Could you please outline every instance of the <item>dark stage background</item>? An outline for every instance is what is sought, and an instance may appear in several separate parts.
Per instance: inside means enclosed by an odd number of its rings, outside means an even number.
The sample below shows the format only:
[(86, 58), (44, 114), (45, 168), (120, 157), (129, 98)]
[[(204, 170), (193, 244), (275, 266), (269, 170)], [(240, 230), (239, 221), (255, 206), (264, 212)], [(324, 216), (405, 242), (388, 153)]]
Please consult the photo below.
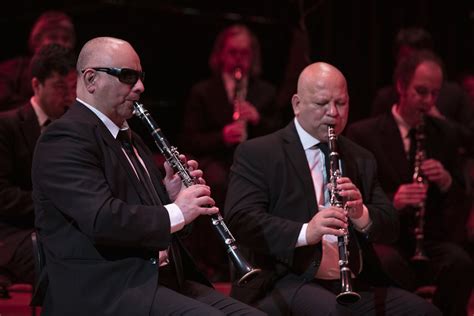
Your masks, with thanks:
[[(215, 37), (222, 28), (234, 22), (246, 23), (258, 36), (262, 44), (263, 67), (263, 77), (278, 86), (282, 83), (291, 37), (291, 31), (297, 20), (296, 1), (246, 0), (176, 0), (158, 1), (146, 0), (58, 1), (10, 0), (2, 3), (3, 9), (0, 14), (0, 28), (2, 43), (0, 53), (0, 60), (27, 53), (27, 38), (33, 22), (46, 9), (60, 9), (71, 15), (76, 27), (79, 48), (91, 37), (106, 35), (126, 39), (133, 44), (142, 59), (142, 65), (146, 73), (146, 91), (141, 101), (151, 110), (169, 139), (173, 142), (180, 128), (182, 108), (188, 92), (193, 83), (209, 75), (207, 60)], [(398, 29), (405, 26), (422, 26), (432, 33), (435, 43), (435, 49), (445, 62), (449, 78), (454, 80), (462, 70), (474, 67), (474, 0), (444, 1), (414, 0), (409, 1), (345, 0), (324, 0), (320, 1), (303, 1), (307, 7), (317, 3), (317, 8), (307, 18), (305, 23), (310, 35), (311, 47), (310, 56), (312, 61), (322, 60), (332, 63), (341, 69), (348, 79), (351, 98), (351, 122), (367, 116), (375, 90), (383, 85), (390, 83), (393, 66), (392, 40)]]

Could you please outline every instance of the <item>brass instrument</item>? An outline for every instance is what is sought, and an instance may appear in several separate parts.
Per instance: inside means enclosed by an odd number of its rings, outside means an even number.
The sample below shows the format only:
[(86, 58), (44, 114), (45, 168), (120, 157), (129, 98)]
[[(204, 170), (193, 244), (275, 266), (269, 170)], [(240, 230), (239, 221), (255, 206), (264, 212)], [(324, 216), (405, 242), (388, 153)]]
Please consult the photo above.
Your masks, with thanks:
[[(427, 181), (421, 169), (421, 165), (426, 158), (425, 141), (426, 137), (425, 132), (425, 128), (424, 117), (422, 117), (420, 123), (416, 127), (415, 135), (416, 147), (414, 162), (413, 182), (426, 185)], [(415, 239), (415, 250), (414, 254), (411, 258), (411, 261), (420, 262), (427, 261), (428, 259), (425, 252), (423, 244), (424, 244), (424, 233), (425, 207), (425, 201), (421, 201), (416, 207), (415, 216), (415, 227), (414, 231)]]
[[(349, 267), (349, 252), (348, 248), (349, 238), (348, 230), (344, 229), (344, 236), (338, 236), (339, 263), (341, 283), (341, 291), (336, 298), (337, 302), (345, 305), (354, 303), (360, 300), (361, 296), (352, 290), (352, 273)], [(330, 197), (330, 205), (340, 208), (344, 208), (344, 201), (337, 188), (337, 180), (343, 175), (339, 167), (339, 154), (337, 148), (337, 135), (336, 137), (334, 126), (328, 126), (328, 137), (330, 169), (330, 178), (329, 180), (331, 184)]]
[[(179, 153), (176, 147), (171, 146), (154, 120), (142, 104), (133, 101), (134, 110), (134, 114), (141, 119), (148, 129), (161, 153), (173, 169), (180, 176), (183, 183), (186, 187), (196, 184), (196, 179), (192, 177), (187, 167), (185, 167), (179, 158)], [(227, 227), (220, 213), (210, 215), (213, 226), (227, 249), (227, 252), (232, 262), (239, 277), (237, 284), (243, 284), (254, 278), (262, 270), (252, 267), (242, 255), (236, 244), (236, 240)]]

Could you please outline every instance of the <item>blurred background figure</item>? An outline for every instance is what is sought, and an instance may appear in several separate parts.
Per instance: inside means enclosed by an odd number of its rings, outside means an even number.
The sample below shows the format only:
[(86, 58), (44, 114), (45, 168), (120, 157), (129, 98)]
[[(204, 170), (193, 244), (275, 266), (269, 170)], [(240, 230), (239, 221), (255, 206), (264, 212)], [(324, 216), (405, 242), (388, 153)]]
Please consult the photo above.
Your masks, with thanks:
[(474, 109), (474, 70), (470, 70), (466, 71), (462, 74), (460, 79), (460, 83), (462, 87), (470, 97), (471, 105)]
[[(274, 103), (276, 91), (272, 85), (260, 78), (261, 70), (261, 61), (259, 41), (249, 28), (243, 25), (232, 25), (223, 30), (217, 37), (209, 61), (209, 65), (212, 71), (212, 77), (197, 83), (192, 88), (184, 112), (184, 121), (181, 142), (181, 149), (197, 159), (206, 176), (206, 182), (212, 189), (212, 195), (218, 206), (223, 207), (227, 184), (228, 174), (234, 150), (237, 145), (245, 140), (259, 135), (263, 135), (276, 128)], [(212, 280), (213, 270), (217, 270), (216, 279), (228, 278), (227, 267), (227, 260), (219, 245), (215, 236), (215, 232), (211, 230), (209, 218), (198, 218), (196, 224), (199, 235), (187, 239), (194, 245), (189, 245), (200, 262), (209, 267), (209, 276)]]
[[(431, 108), (428, 114), (449, 121), (456, 127), (458, 136), (461, 140), (459, 149), (462, 154), (469, 152), (468, 155), (472, 155), (474, 139), (474, 107), (470, 106), (470, 102), (468, 94), (455, 82), (447, 80), (445, 73), (445, 78), (439, 91), (436, 101), (435, 106)], [(394, 39), (393, 50), (393, 54), (397, 64), (402, 60), (415, 52), (422, 50), (428, 50), (433, 51), (434, 46), (431, 34), (423, 28), (415, 27), (401, 28)], [(390, 112), (392, 107), (398, 100), (398, 95), (395, 84), (381, 88), (377, 91), (374, 98), (371, 111), (371, 116), (375, 116), (384, 113)]]
[(76, 41), (74, 26), (70, 17), (62, 11), (47, 11), (39, 16), (31, 30), (29, 37), (28, 44), (30, 56), (19, 56), (9, 60), (5, 61), (0, 64), (0, 111), (8, 110), (22, 105), (29, 100), (33, 93), (29, 67), (32, 56), (45, 44), (56, 43), (61, 45), (70, 49), (74, 49)]
[(31, 60), (31, 78), (30, 83), (34, 95), (20, 107), (0, 114), (0, 262), (0, 277), (3, 277), (5, 282), (19, 282), (32, 284), (34, 280), (34, 266), (33, 253), (30, 235), (34, 228), (34, 214), (32, 196), (31, 168), (33, 152), (38, 138), (50, 122), (62, 116), (75, 99), (77, 74), (75, 69), (76, 57), (72, 50), (57, 44), (47, 44), (37, 51)]
[[(467, 235), (467, 246), (471, 255), (474, 259), (474, 188), (474, 158), (472, 155), (466, 159), (466, 179), (468, 187), (468, 192), (470, 196), (471, 209), (469, 218), (466, 225)], [(460, 77), (459, 82), (462, 87), (470, 97), (471, 106), (474, 111), (474, 70), (470, 69), (465, 71)]]
[[(433, 297), (433, 303), (438, 306), (444, 315), (466, 315), (466, 310), (472, 287), (473, 264), (468, 254), (462, 247), (462, 241), (465, 237), (465, 225), (469, 210), (464, 185), (463, 169), (457, 147), (458, 138), (455, 128), (447, 121), (431, 115), (426, 115), (434, 106), (443, 83), (443, 67), (440, 59), (429, 51), (417, 51), (402, 59), (398, 64), (394, 75), (398, 96), (390, 111), (348, 126), (347, 136), (373, 153), (377, 161), (381, 185), (400, 215), (400, 238), (394, 246), (377, 244), (375, 248), (385, 270), (393, 280), (406, 289), (415, 291), (420, 285), (433, 284), (437, 287)], [(415, 254), (423, 255), (425, 260), (415, 260)]]

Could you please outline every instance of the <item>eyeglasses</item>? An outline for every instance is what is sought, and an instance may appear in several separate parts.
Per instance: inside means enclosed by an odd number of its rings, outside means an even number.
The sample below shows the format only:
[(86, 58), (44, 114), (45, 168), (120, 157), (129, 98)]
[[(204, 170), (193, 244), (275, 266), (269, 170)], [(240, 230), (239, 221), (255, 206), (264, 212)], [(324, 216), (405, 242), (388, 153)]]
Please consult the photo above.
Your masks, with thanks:
[[(135, 85), (136, 83), (139, 79), (143, 82), (144, 82), (145, 74), (144, 72), (135, 70), (134, 69), (124, 68), (119, 68), (111, 67), (113, 68), (105, 67), (90, 67), (90, 69), (94, 69), (93, 70), (105, 72), (110, 75), (114, 76), (118, 78), (120, 82), (131, 85)], [(82, 69), (82, 73), (84, 73), (86, 69)]]

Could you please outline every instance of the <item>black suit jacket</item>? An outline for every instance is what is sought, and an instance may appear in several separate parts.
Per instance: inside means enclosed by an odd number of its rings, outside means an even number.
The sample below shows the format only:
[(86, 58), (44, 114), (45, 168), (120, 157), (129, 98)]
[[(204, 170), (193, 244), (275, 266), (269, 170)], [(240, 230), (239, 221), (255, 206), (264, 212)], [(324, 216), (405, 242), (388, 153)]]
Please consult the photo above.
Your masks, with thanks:
[(20, 108), (6, 112), (0, 113), (0, 254), (0, 266), (4, 265), (10, 260), (21, 241), (30, 236), (34, 226), (34, 218), (33, 203), (31, 195), (32, 186), (31, 181), (31, 167), (34, 148), (40, 133), (37, 116), (29, 102)]
[[(50, 125), (38, 142), (33, 163), (32, 176), (37, 228), (44, 245), (49, 286), (43, 310), (52, 315), (148, 315), (153, 302), (158, 303), (167, 297), (154, 297), (159, 275), (158, 267), (153, 259), (157, 257), (158, 251), (172, 248), (177, 269), (178, 279), (192, 279), (206, 283), (205, 279), (195, 269), (192, 261), (176, 237), (170, 234), (170, 222), (168, 214), (163, 205), (153, 205), (134, 173), (120, 146), (97, 116), (77, 101), (64, 116)], [(164, 205), (169, 202), (160, 174), (152, 160), (151, 153), (138, 136), (134, 135), (135, 145), (146, 165), (154, 185)]]
[[(229, 102), (222, 78), (217, 76), (214, 76), (209, 79), (198, 83), (192, 87), (190, 95), (185, 108), (184, 117), (183, 132), (181, 138), (182, 145), (184, 150), (200, 158), (204, 157), (231, 162), (234, 149), (234, 146), (230, 147), (223, 142), (222, 133), (224, 126), (232, 122), (233, 108), (233, 104)], [(268, 83), (258, 78), (251, 78), (248, 85), (247, 100), (254, 105), (261, 115), (261, 122), (256, 126), (248, 125), (248, 137), (250, 138), (263, 135), (275, 129), (275, 115), (277, 112), (274, 106), (276, 91), (274, 87)]]
[[(225, 218), (237, 241), (249, 251), (250, 259), (255, 265), (264, 269), (264, 273), (257, 279), (242, 286), (234, 285), (233, 291), (237, 298), (250, 303), (267, 294), (275, 284), (286, 278), (293, 278), (302, 282), (313, 278), (321, 260), (321, 244), (310, 246), (294, 248), (302, 225), (310, 220), (318, 210), (314, 188), (306, 156), (293, 122), (286, 127), (269, 135), (243, 143), (237, 148), (231, 170), (229, 189), (226, 199)], [(370, 153), (341, 136), (338, 141), (340, 155), (344, 165), (343, 173), (355, 183), (361, 192), (373, 223), (368, 236), (351, 229), (351, 240), (358, 242), (363, 258), (363, 274), (375, 279), (379, 266), (370, 242), (393, 242), (398, 236), (398, 217), (378, 183), (375, 161)]]
[[(450, 173), (453, 178), (453, 184), (448, 192), (443, 193), (434, 185), (430, 185), (426, 205), (425, 240), (448, 240), (452, 230), (456, 230), (454, 225), (462, 224), (467, 214), (462, 214), (461, 209), (453, 210), (453, 206), (464, 199), (463, 189), (460, 182), (462, 177), (460, 173), (462, 169), (458, 159), (456, 134), (450, 125), (438, 119), (427, 116), (425, 125), (426, 137), (426, 153), (428, 158), (433, 158), (441, 162)], [(379, 179), (384, 190), (391, 200), (401, 184), (413, 182), (408, 160), (406, 156), (401, 135), (392, 114), (387, 113), (374, 118), (368, 119), (355, 123), (348, 127), (346, 135), (360, 145), (372, 152), (376, 158), (379, 168)], [(409, 208), (401, 210), (402, 229), (399, 243), (408, 253), (412, 253), (414, 242), (413, 238), (414, 220), (412, 213)]]

